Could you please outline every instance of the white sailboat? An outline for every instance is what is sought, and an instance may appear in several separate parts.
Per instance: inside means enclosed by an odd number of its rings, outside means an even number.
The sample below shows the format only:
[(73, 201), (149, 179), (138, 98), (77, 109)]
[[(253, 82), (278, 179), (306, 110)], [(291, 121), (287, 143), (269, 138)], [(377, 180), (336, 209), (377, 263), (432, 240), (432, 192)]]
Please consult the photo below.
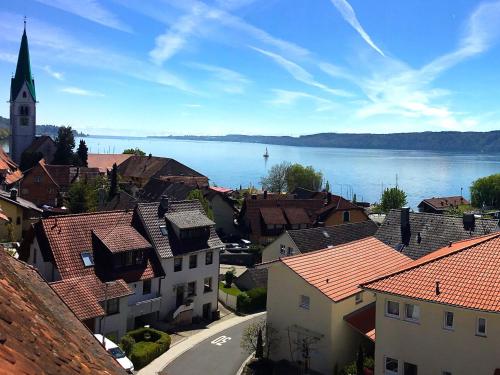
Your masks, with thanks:
[(269, 156), (268, 150), (266, 146), (266, 150), (264, 154), (263, 153), (263, 157), (267, 159)]

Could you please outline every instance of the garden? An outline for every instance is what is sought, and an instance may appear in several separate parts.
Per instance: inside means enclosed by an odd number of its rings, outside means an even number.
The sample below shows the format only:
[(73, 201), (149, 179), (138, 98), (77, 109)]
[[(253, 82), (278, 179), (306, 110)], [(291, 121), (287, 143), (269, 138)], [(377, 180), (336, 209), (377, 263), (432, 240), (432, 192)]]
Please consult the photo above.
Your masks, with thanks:
[(122, 337), (120, 346), (134, 365), (135, 370), (138, 370), (144, 367), (170, 348), (171, 338), (167, 333), (147, 327), (143, 327), (138, 329), (130, 331)]

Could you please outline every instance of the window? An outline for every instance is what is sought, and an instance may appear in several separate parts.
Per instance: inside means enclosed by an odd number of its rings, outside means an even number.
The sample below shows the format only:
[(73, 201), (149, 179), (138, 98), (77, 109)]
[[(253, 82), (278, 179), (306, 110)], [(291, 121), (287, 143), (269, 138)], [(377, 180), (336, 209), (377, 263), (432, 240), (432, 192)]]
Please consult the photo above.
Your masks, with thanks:
[(418, 369), (417, 365), (405, 362), (404, 364), (403, 373), (405, 375), (417, 375), (418, 373)]
[(26, 91), (23, 91), (22, 96), (24, 98), (28, 97), (27, 96)]
[(182, 263), (183, 259), (180, 257), (178, 258), (174, 258), (174, 272), (178, 272), (182, 271)]
[(300, 298), (300, 305), (298, 305), (302, 308), (310, 310), (310, 298), (309, 296), (301, 295)]
[(127, 266), (132, 265), (133, 263), (133, 252), (130, 251), (125, 253), (125, 260), (124, 265)]
[(444, 323), (443, 327), (450, 330), (454, 328), (454, 314), (451, 312), (445, 311), (444, 314)]
[(286, 246), (282, 244), (280, 246), (280, 255), (281, 255), (285, 256), (286, 254)]
[(478, 318), (477, 321), (476, 331), (476, 335), (482, 336), (486, 336), (486, 319), (484, 318)]
[(392, 317), (398, 317), (399, 319), (399, 303), (397, 302), (391, 301), (387, 301), (386, 304), (386, 315)]
[(290, 256), (293, 254), (293, 248), (289, 247), (288, 246), (287, 255)]
[(187, 296), (189, 297), (196, 296), (196, 283), (195, 281), (193, 282), (189, 282), (188, 285), (188, 292)]
[(398, 373), (398, 361), (399, 360), (388, 357), (385, 357), (385, 374), (390, 375), (397, 375)]
[(40, 183), (42, 178), (41, 177), (40, 175), (36, 175), (35, 177), (34, 175), (34, 182), (36, 183)]
[(89, 252), (82, 252), (81, 255), (81, 257), (85, 267), (90, 267), (94, 265), (94, 262), (92, 254)]
[(359, 292), (355, 294), (355, 303), (357, 304), (362, 302), (363, 300), (363, 292)]
[(119, 313), (119, 299), (117, 298), (112, 299), (106, 300), (106, 311), (107, 315), (110, 315)]
[(21, 224), (21, 218), (19, 215), (16, 219), (16, 224), (19, 225)]
[(148, 279), (143, 281), (143, 289), (142, 293), (143, 295), (150, 294), (151, 292), (151, 286), (152, 282), (151, 279)]
[(411, 304), (405, 304), (405, 319), (409, 321), (416, 322), (420, 321), (419, 320), (419, 306)]
[(166, 225), (160, 225), (159, 228), (162, 235), (163, 236), (168, 236), (168, 231)]
[(197, 267), (197, 254), (194, 254), (189, 256), (189, 268), (192, 269)]
[(343, 214), (343, 222), (349, 222), (350, 220), (350, 212), (348, 211), (344, 211)]
[(212, 291), (212, 277), (208, 277), (204, 279), (204, 293), (207, 293)]
[(213, 251), (208, 251), (206, 254), (206, 262), (205, 260), (206, 265), (211, 265), (213, 262)]

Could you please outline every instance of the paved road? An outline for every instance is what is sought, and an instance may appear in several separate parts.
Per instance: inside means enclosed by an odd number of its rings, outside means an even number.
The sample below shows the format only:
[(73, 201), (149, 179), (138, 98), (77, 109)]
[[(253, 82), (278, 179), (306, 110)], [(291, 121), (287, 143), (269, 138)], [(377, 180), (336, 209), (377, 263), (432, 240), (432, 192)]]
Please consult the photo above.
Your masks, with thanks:
[(249, 355), (241, 349), (240, 344), (243, 331), (246, 326), (265, 318), (264, 315), (249, 320), (222, 331), (203, 341), (174, 360), (160, 373), (163, 375), (198, 375), (202, 374), (219, 375), (235, 375), (243, 362)]

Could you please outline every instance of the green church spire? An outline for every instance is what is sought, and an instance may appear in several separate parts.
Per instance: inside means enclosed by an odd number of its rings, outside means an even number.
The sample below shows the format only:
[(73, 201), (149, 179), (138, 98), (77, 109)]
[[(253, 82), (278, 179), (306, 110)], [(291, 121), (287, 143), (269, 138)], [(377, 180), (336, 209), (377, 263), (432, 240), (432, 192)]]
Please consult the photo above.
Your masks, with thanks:
[(28, 41), (26, 33), (26, 20), (25, 23), (24, 31), (22, 37), (18, 58), (15, 75), (11, 82), (11, 95), (10, 99), (11, 101), (15, 100), (19, 93), (25, 81), (29, 91), (35, 102), (36, 100), (36, 96), (34, 80), (31, 73), (30, 59), (29, 54)]

